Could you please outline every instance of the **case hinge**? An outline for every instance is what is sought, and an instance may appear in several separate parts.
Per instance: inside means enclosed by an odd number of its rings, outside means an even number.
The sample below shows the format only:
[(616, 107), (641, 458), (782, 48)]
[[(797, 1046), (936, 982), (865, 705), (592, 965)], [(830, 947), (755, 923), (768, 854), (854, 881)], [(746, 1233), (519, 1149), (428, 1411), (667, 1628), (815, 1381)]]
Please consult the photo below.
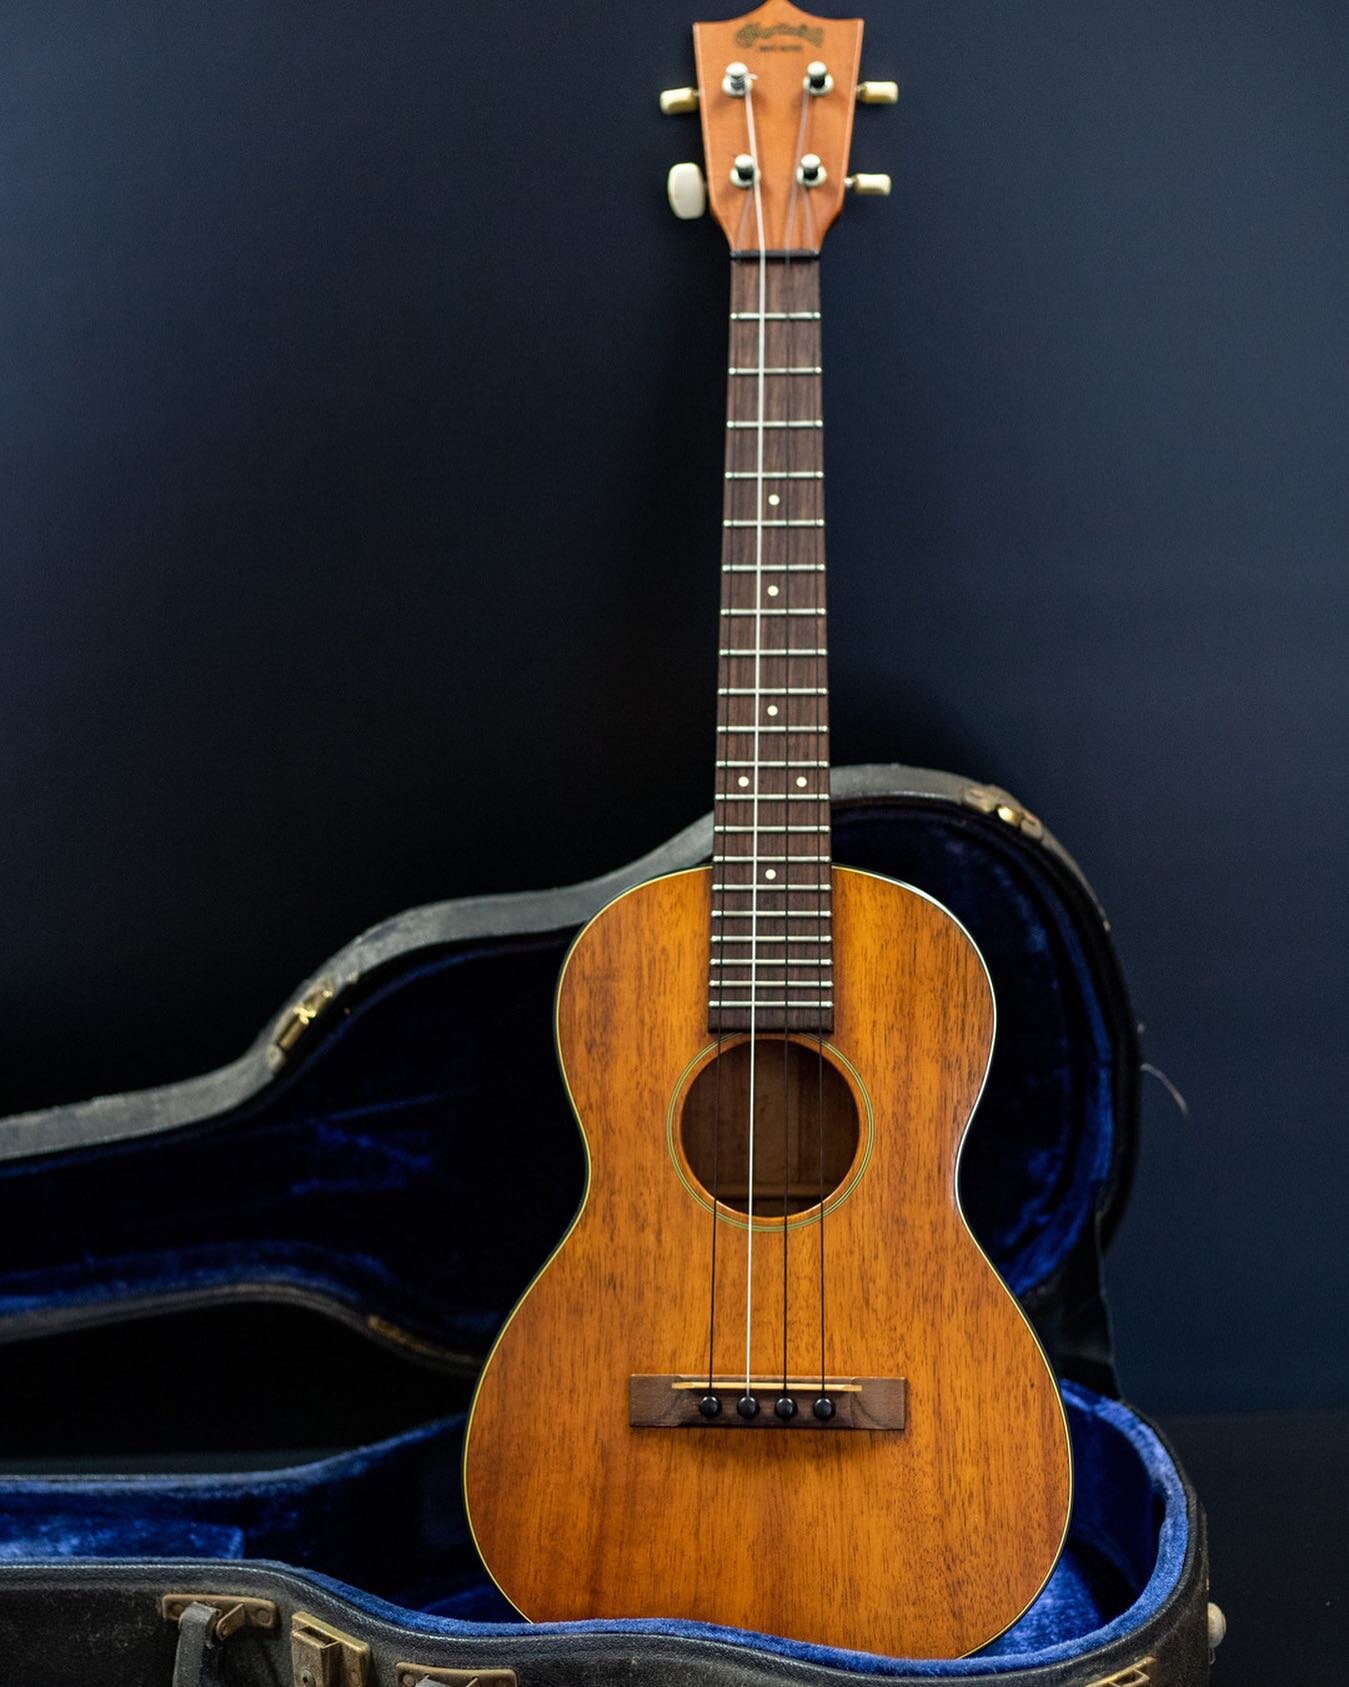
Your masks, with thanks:
[(1005, 823), (1016, 828), (1029, 837), (1038, 839), (1044, 836), (1044, 824), (1032, 813), (1016, 802), (1004, 791), (996, 787), (980, 785), (969, 785), (963, 790), (962, 799), (966, 805), (984, 814), (994, 814)]
[(1148, 1656), (1108, 1676), (1098, 1678), (1086, 1684), (1086, 1687), (1156, 1687), (1152, 1671), (1156, 1663), (1155, 1657)]
[(426, 1666), (408, 1662), (401, 1662), (396, 1665), (395, 1679), (398, 1687), (419, 1687), (428, 1682), (437, 1687), (517, 1687), (517, 1677), (514, 1670), (497, 1668), (479, 1670)]
[(274, 1032), (267, 1051), (269, 1063), (274, 1067), (283, 1063), (312, 1024), (327, 1011), (337, 994), (335, 981), (325, 976), (285, 1011)]
[(294, 1613), (291, 1627), (293, 1687), (365, 1687), (369, 1654), (369, 1646), (307, 1613)]
[(278, 1622), (278, 1609), (274, 1602), (267, 1599), (229, 1594), (191, 1592), (164, 1594), (161, 1598), (161, 1614), (165, 1620), (179, 1623), (189, 1607), (195, 1605), (208, 1607), (217, 1614), (209, 1630), (209, 1640), (213, 1643), (224, 1641), (244, 1626), (274, 1630)]

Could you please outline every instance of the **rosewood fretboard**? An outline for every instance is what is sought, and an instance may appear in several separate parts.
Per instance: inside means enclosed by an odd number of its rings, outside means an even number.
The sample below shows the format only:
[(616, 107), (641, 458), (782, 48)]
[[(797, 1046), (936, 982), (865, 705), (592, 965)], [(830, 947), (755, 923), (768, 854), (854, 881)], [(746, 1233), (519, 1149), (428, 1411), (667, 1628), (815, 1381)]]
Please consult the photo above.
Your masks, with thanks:
[(825, 1033), (834, 1023), (820, 335), (818, 262), (811, 257), (769, 258), (762, 267), (757, 256), (732, 261), (714, 840), (709, 1025), (716, 1034), (749, 1029)]

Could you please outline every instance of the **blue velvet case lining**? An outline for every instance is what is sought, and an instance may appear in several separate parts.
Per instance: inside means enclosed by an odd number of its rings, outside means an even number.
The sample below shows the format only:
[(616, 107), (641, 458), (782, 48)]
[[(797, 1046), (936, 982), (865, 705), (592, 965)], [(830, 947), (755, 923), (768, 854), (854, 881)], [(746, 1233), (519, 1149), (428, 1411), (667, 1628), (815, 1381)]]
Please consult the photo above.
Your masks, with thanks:
[[(309, 1046), (304, 1060), (231, 1115), (172, 1133), (0, 1166), (0, 1319), (22, 1311), (87, 1312), (227, 1285), (297, 1289), (460, 1353), (481, 1353), (575, 1209), (584, 1159), (556, 1074), (550, 1036), (553, 985), (569, 933), (409, 954)], [(1098, 963), (1053, 871), (1020, 837), (939, 808), (903, 822), (882, 805), (839, 816), (837, 858), (923, 886), (971, 929), (991, 969), (999, 1006), (998, 1043), (987, 1089), (962, 1161), (961, 1196), (971, 1224), (1009, 1286), (1024, 1297), (1043, 1290), (1098, 1213), (1114, 1175), (1121, 1123), (1115, 1116), (1117, 1044)], [(0, 1558), (193, 1556), (279, 1560), (340, 1582), (354, 1603), (420, 1629), (471, 1634), (484, 1622), (499, 1634), (514, 1615), (484, 1579), (466, 1538), (459, 1484), (460, 1419), (446, 1419), (293, 1471), (228, 1478), (0, 1481)], [(1039, 1601), (979, 1661), (923, 1665), (934, 1677), (1053, 1661), (1141, 1623), (1175, 1585), (1186, 1550), (1185, 1494), (1164, 1448), (1127, 1408), (1069, 1383), (1064, 1390), (1076, 1448), (1076, 1498), (1069, 1546)], [(880, 1661), (759, 1637), (752, 1643), (787, 1656), (875, 1672)], [(727, 1632), (691, 1624), (596, 1625), (727, 1639)], [(513, 1225), (503, 1228), (479, 1190), (510, 1188)]]
[[(458, 1352), (480, 1353), (577, 1206), (584, 1160), (555, 1067), (551, 1033), (553, 985), (570, 933), (535, 938), (411, 954), (311, 1045), (306, 1059), (232, 1114), (180, 1131), (0, 1166), (0, 1320), (28, 1311), (76, 1312), (233, 1284), (299, 1288)], [(1090, 953), (1053, 877), (1027, 844), (938, 809), (900, 826), (884, 808), (842, 815), (835, 839), (840, 860), (916, 883), (947, 904), (975, 935), (993, 975), (1000, 1019), (991, 1076), (962, 1159), (961, 1195), (970, 1223), (1010, 1288), (1024, 1297), (1046, 1284), (1097, 1212), (1116, 1155), (1115, 1049)], [(476, 1190), (509, 1188), (515, 1222), (505, 1231)]]
[[(0, 1480), (0, 1560), (133, 1557), (273, 1560), (312, 1571), (359, 1608), (429, 1634), (511, 1633), (519, 1620), (481, 1572), (467, 1534), (458, 1485), (463, 1418), (455, 1416), (314, 1464), (259, 1476), (32, 1480)], [(1045, 1590), (1018, 1623), (976, 1659), (912, 1664), (915, 1673), (950, 1676), (1052, 1663), (1135, 1629), (1161, 1605), (1179, 1578), (1187, 1547), (1186, 1501), (1179, 1475), (1159, 1439), (1125, 1406), (1068, 1383), (1064, 1395), (1074, 1442), (1075, 1496), (1069, 1542)], [(872, 1673), (894, 1669), (894, 1661), (692, 1623), (643, 1621), (532, 1625), (532, 1632), (590, 1631), (645, 1632), (734, 1641), (802, 1661)]]

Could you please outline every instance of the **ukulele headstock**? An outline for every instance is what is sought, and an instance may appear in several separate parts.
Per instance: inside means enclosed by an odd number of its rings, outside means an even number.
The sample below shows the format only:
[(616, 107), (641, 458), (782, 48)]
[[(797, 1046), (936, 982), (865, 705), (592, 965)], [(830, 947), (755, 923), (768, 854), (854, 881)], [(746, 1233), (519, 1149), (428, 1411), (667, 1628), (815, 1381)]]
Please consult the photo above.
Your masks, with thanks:
[[(660, 104), (665, 112), (700, 110), (706, 170), (706, 200), (735, 252), (819, 252), (825, 233), (838, 214), (848, 185), (863, 193), (889, 193), (889, 177), (847, 175), (855, 103), (894, 103), (895, 84), (857, 82), (863, 27), (861, 19), (820, 18), (802, 11), (788, 0), (767, 0), (756, 10), (732, 21), (694, 24), (697, 88), (666, 91)], [(698, 215), (704, 207), (698, 166), (678, 164), (670, 174), (670, 201), (678, 216)]]

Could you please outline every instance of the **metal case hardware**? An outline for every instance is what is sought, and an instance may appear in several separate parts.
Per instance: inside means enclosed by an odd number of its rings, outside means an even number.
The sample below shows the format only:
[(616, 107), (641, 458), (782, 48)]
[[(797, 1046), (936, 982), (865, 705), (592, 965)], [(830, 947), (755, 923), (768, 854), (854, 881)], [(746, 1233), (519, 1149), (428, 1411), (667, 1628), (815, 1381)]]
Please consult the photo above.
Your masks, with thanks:
[(428, 1682), (447, 1687), (517, 1687), (517, 1676), (514, 1670), (497, 1668), (479, 1670), (425, 1666), (409, 1662), (401, 1662), (396, 1665), (395, 1679), (398, 1687), (420, 1687), (421, 1683)]
[(369, 1654), (369, 1646), (313, 1616), (298, 1612), (292, 1617), (291, 1634), (293, 1687), (365, 1687)]
[(1043, 823), (1036, 816), (1012, 799), (1009, 794), (996, 787), (977, 785), (965, 786), (962, 797), (965, 804), (981, 813), (994, 814), (1005, 823), (1015, 827), (1031, 838), (1038, 839), (1044, 835)]
[(274, 1032), (268, 1050), (269, 1063), (274, 1066), (282, 1064), (311, 1025), (329, 1008), (337, 993), (334, 981), (326, 977), (321, 979), (308, 991), (288, 1008)]
[(1156, 1661), (1154, 1657), (1148, 1656), (1108, 1676), (1099, 1678), (1087, 1683), (1085, 1687), (1153, 1687), (1154, 1677), (1150, 1672), (1155, 1667)]
[(245, 1626), (274, 1631), (278, 1624), (278, 1609), (274, 1602), (267, 1599), (229, 1594), (189, 1592), (164, 1594), (160, 1601), (161, 1614), (165, 1620), (179, 1622), (189, 1606), (193, 1604), (208, 1606), (218, 1614), (210, 1632), (212, 1641), (222, 1641)]

